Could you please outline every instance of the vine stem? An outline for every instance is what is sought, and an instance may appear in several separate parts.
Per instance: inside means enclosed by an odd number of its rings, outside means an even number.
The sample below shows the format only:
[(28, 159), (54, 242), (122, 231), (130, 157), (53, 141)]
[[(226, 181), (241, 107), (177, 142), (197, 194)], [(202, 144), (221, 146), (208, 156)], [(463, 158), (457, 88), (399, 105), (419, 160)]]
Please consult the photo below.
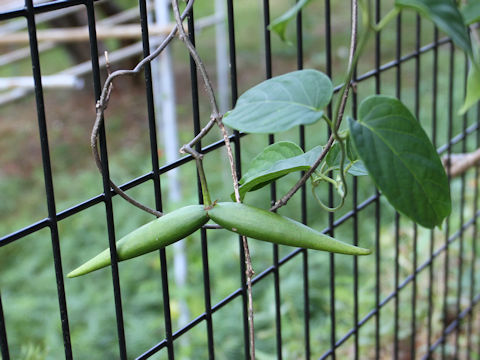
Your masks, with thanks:
[[(183, 28), (178, 4), (178, 0), (172, 0), (172, 6), (176, 23), (179, 30), (179, 38), (184, 43), (197, 66), (202, 77), (212, 112), (210, 121), (204, 129), (186, 146), (182, 147), (182, 151), (191, 150), (192, 145), (200, 140), (213, 126), (215, 122), (221, 130), (224, 140), (231, 171), (236, 202), (241, 203), (238, 181), (233, 154), (228, 133), (222, 121), (222, 117), (219, 112), (212, 85), (205, 67), (195, 47), (186, 34)], [(255, 345), (254, 322), (252, 287), (252, 278), (254, 274), (247, 238), (242, 235), (242, 241), (245, 258), (247, 283), (248, 303), (249, 334), (250, 348), (250, 355), (252, 360), (255, 360)], [(202, 166), (202, 158), (197, 158), (197, 165)], [(206, 186), (206, 180), (203, 176), (202, 188)], [(192, 4), (194, 0), (190, 0), (188, 4)]]
[(471, 36), (476, 46), (474, 49), (473, 58), (471, 59), (472, 65), (473, 66), (475, 66), (475, 60), (476, 58), (478, 62), (478, 59), (479, 55), (478, 51), (480, 47), (480, 37), (478, 31), (478, 26), (477, 26), (473, 24), (469, 26)]
[(400, 12), (400, 8), (399, 8), (395, 6), (395, 7), (388, 12), (381, 20), (380, 22), (373, 26), (373, 29), (378, 32), (379, 31), (383, 29), (390, 21), (397, 17)]
[[(333, 119), (332, 134), (329, 138), (322, 152), (312, 166), (292, 188), (279, 200), (271, 207), (270, 211), (274, 211), (287, 204), (287, 203), (296, 192), (302, 187), (324, 159), (333, 144), (335, 139), (340, 140), (341, 146), (343, 147), (343, 144), (337, 132), (342, 121), (351, 83), (353, 76), (354, 70), (358, 61), (359, 55), (368, 37), (370, 26), (366, 26), (359, 46), (357, 50), (357, 33), (358, 11), (358, 0), (352, 0), (351, 33), (348, 68), (344, 83), (340, 91), (340, 98), (336, 105)], [(344, 171), (340, 171), (341, 175)], [(345, 182), (343, 178), (341, 182)], [(342, 153), (344, 153), (343, 149), (342, 147)]]
[[(140, 72), (144, 67), (158, 56), (174, 38), (179, 26), (183, 28), (182, 22), (180, 25), (176, 24), (164, 40), (158, 47), (156, 50), (142, 60), (131, 70), (119, 70), (109, 74), (104, 85), (99, 99), (96, 105), (96, 118), (92, 129), (90, 143), (94, 159), (97, 167), (101, 173), (103, 173), (103, 169), (98, 149), (98, 139), (99, 131), (104, 122), (104, 113), (108, 105), (113, 87), (113, 80), (118, 77), (126, 75), (134, 75)], [(111, 179), (109, 179), (110, 185), (114, 191), (128, 202), (137, 207), (157, 217), (161, 217), (163, 213), (153, 209), (135, 200), (118, 187)], [(183, 20), (191, 9), (193, 5), (193, 1), (190, 2), (187, 5), (180, 18)], [(108, 56), (106, 56), (107, 68), (109, 67)]]

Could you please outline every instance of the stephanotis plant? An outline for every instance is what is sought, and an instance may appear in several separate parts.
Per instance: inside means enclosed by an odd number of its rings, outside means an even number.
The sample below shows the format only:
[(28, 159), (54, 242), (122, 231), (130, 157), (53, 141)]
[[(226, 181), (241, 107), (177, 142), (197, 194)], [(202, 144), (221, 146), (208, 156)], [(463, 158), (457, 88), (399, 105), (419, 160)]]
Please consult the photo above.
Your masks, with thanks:
[[(472, 0), (461, 6), (452, 0), (396, 0), (394, 6), (379, 23), (373, 21), (371, 0), (353, 0), (350, 53), (343, 83), (334, 100), (334, 87), (329, 77), (320, 71), (310, 69), (291, 72), (265, 81), (253, 87), (240, 96), (234, 108), (222, 116), (218, 110), (213, 89), (204, 66), (182, 24), (193, 5), (193, 0), (188, 1), (181, 13), (177, 0), (171, 0), (176, 25), (157, 50), (131, 70), (116, 71), (108, 77), (97, 105), (97, 116), (92, 135), (92, 147), (97, 165), (102, 169), (97, 147), (97, 137), (111, 93), (113, 80), (118, 76), (137, 73), (162, 52), (165, 47), (177, 36), (183, 41), (197, 65), (205, 86), (211, 107), (211, 119), (197, 135), (179, 150), (195, 159), (203, 195), (203, 204), (187, 206), (165, 215), (136, 202), (111, 182), (112, 188), (125, 199), (158, 217), (119, 240), (116, 246), (116, 258), (120, 261), (162, 248), (191, 234), (211, 220), (225, 229), (242, 235), (247, 265), (251, 342), (251, 350), (254, 358), (253, 315), (251, 296), (251, 278), (253, 274), (246, 237), (279, 244), (353, 255), (368, 255), (370, 250), (354, 246), (321, 233), (305, 225), (273, 212), (286, 203), (310, 179), (312, 195), (325, 211), (336, 211), (342, 207), (348, 192), (346, 176), (370, 176), (380, 191), (397, 211), (426, 228), (439, 227), (452, 210), (448, 178), (436, 150), (418, 121), (408, 108), (397, 98), (381, 95), (371, 95), (359, 105), (357, 119), (347, 118), (346, 126), (341, 127), (345, 108), (355, 68), (371, 34), (379, 31), (403, 9), (412, 10), (432, 21), (468, 56), (470, 63), (466, 96), (459, 113), (463, 114), (480, 99), (480, 66), (477, 49), (470, 35), (469, 26), (480, 20), (480, 0)], [(320, 121), (326, 122), (332, 133), (326, 144), (319, 144), (305, 153), (296, 143), (282, 140), (268, 146), (250, 162), (242, 178), (238, 182), (228, 133), (223, 124), (240, 132), (272, 134), (285, 131), (300, 125), (306, 126)], [(221, 129), (227, 150), (233, 182), (232, 202), (214, 202), (211, 198), (201, 152), (197, 142), (216, 125)], [(304, 175), (269, 211), (242, 204), (243, 199), (249, 194), (290, 173), (303, 170)], [(287, 42), (286, 29), (289, 23), (305, 7), (315, 0), (301, 0), (283, 15), (272, 22), (269, 28)], [(68, 277), (79, 276), (109, 265), (111, 261), (111, 250), (107, 249), (70, 273)], [(341, 201), (333, 207), (325, 206), (316, 193), (316, 189), (323, 184), (332, 184)], [(358, 35), (357, 14), (361, 14), (362, 26)], [(331, 118), (325, 110), (330, 104), (334, 110)]]

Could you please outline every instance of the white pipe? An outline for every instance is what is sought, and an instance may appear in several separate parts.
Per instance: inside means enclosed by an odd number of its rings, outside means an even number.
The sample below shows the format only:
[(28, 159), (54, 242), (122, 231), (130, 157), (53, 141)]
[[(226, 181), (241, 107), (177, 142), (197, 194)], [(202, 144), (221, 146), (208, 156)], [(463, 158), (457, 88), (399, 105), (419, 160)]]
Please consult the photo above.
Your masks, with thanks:
[[(179, 146), (176, 119), (175, 85), (174, 72), (170, 47), (166, 47), (162, 53), (152, 64), (155, 106), (157, 117), (157, 131), (159, 138), (163, 140), (165, 151), (165, 155), (167, 163), (174, 162), (178, 157), (178, 152)], [(171, 23), (169, 11), (170, 8), (168, 0), (155, 0), (154, 4), (155, 16), (155, 25), (161, 27)], [(174, 169), (168, 172), (167, 176), (169, 180), (169, 199), (177, 203), (181, 198), (181, 193), (178, 178), (178, 171)]]
[[(174, 69), (171, 54), (170, 47), (167, 46), (159, 57), (151, 63), (152, 67), (155, 108), (157, 121), (157, 134), (159, 139), (162, 139), (167, 163), (174, 162), (178, 157), (178, 148), (179, 150), (175, 93), (175, 86)], [(187, 261), (183, 241), (177, 242), (173, 245), (174, 257), (174, 275), (176, 284), (179, 288), (183, 288), (186, 283), (187, 271)], [(180, 203), (182, 196), (178, 174), (176, 167), (167, 173), (168, 185), (168, 200), (172, 203)], [(154, 0), (155, 26), (162, 26), (171, 22), (169, 0)], [(179, 326), (185, 325), (189, 319), (189, 313), (187, 304), (183, 301), (179, 301), (180, 313), (178, 321)]]
[(217, 82), (217, 96), (219, 104), (219, 109), (221, 113), (225, 113), (229, 107), (229, 89), (228, 76), (229, 66), (225, 20), (225, 7), (224, 0), (215, 0), (215, 18), (218, 20), (215, 27), (216, 62)]
[[(70, 88), (79, 89), (83, 88), (84, 84), (84, 80), (72, 75), (47, 75), (42, 77), (42, 84), (43, 88)], [(30, 76), (20, 76), (18, 77), (6, 77), (0, 78), (0, 90), (4, 90), (14, 88), (34, 88), (34, 79)]]

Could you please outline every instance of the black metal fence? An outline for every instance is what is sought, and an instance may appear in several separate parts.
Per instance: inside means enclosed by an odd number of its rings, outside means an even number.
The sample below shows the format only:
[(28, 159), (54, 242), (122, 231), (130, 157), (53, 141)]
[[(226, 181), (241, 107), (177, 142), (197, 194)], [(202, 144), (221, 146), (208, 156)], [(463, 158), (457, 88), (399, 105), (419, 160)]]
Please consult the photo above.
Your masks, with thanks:
[[(272, 246), (271, 264), (259, 266), (253, 253), (255, 273), (253, 291), (272, 290), (271, 310), (259, 320), (270, 324), (269, 336), (257, 330), (257, 338), (270, 337), (273, 347), (267, 347), (258, 358), (383, 359), (480, 359), (480, 319), (477, 304), (480, 298), (477, 270), (478, 169), (473, 169), (457, 179), (451, 179), (454, 209), (442, 230), (428, 231), (416, 227), (391, 210), (368, 180), (353, 179), (350, 208), (339, 214), (322, 215), (328, 222), (324, 232), (347, 234), (353, 243), (373, 247), (374, 255), (361, 259)], [(391, 27), (375, 37), (370, 51), (358, 68), (355, 89), (350, 105), (350, 113), (355, 116), (358, 99), (373, 93), (388, 93), (404, 99), (423, 124), (441, 155), (475, 150), (480, 142), (478, 107), (459, 119), (455, 114), (464, 91), (467, 61), (429, 22), (408, 14), (401, 14)], [(56, 206), (44, 100), (35, 15), (82, 4), (88, 21), (94, 94), (93, 106), (100, 95), (102, 83), (96, 34), (95, 5), (93, 0), (58, 0), (36, 5), (30, 0), (25, 0), (25, 8), (0, 13), (0, 22), (25, 17), (28, 27), (48, 214), (46, 218), (0, 238), (0, 253), (9, 243), (26, 241), (28, 235), (47, 229), (51, 237), (58, 303), (65, 358), (76, 358), (73, 333), (79, 325), (69, 317), (69, 295), (60, 245), (59, 223), (98, 204), (103, 204), (110, 245), (116, 240), (113, 199), (116, 194), (110, 189), (108, 171), (103, 172), (103, 193), (59, 212)], [(211, 272), (217, 265), (215, 258), (209, 258), (210, 234), (221, 230), (201, 229), (201, 240), (203, 292), (195, 295), (204, 302), (204, 311), (176, 330), (172, 324), (171, 294), (167, 269), (172, 269), (165, 250), (159, 251), (161, 270), (151, 275), (160, 278), (162, 286), (158, 301), (162, 308), (156, 320), (161, 331), (141, 335), (152, 345), (141, 353), (127, 352), (128, 336), (124, 326), (136, 316), (122, 305), (121, 278), (117, 263), (112, 264), (113, 302), (102, 306), (116, 308), (116, 337), (112, 335), (120, 358), (178, 358), (183, 338), (200, 326), (205, 348), (200, 353), (209, 358), (222, 357), (221, 345), (216, 340), (216, 317), (223, 310), (240, 317), (231, 333), (241, 345), (229, 358), (249, 358), (247, 298), (244, 258), (240, 243), (238, 254), (238, 288), (217, 302), (213, 301)], [(323, 57), (321, 69), (336, 79), (338, 29), (335, 25), (336, 15), (329, 0), (318, 1), (321, 11), (313, 18), (322, 24), (322, 34), (308, 34), (309, 27), (302, 24), (302, 14), (296, 18), (296, 45), (288, 49), (296, 56), (296, 68), (301, 69), (305, 64), (303, 44), (307, 38)], [(243, 28), (241, 19), (235, 19), (235, 10), (240, 2), (226, 0), (232, 105), (239, 94), (238, 79), (246, 75), (237, 68), (236, 37), (241, 32), (252, 31), (252, 36), (263, 36), (265, 74), (254, 82), (273, 76), (278, 59), (272, 46), (272, 34), (266, 29), (273, 3), (265, 0), (259, 6), (264, 21), (262, 34)], [(167, 172), (191, 162), (188, 155), (175, 162), (159, 166), (150, 66), (144, 72), (147, 104), (152, 171), (121, 185), (125, 191), (152, 181), (156, 208), (162, 210), (161, 182)], [(6, 300), (0, 299), (0, 344), (2, 359), (10, 359), (13, 352)], [(198, 133), (204, 120), (201, 113), (196, 68), (192, 62), (190, 72), (193, 133)], [(296, 200), (294, 217), (308, 223), (317, 214), (304, 188)], [(308, 144), (326, 142), (326, 134), (307, 131), (302, 126), (294, 138), (304, 149)], [(139, 0), (138, 8), (143, 32), (144, 55), (149, 55), (149, 40), (145, 0)], [(238, 173), (242, 162), (241, 148), (248, 138), (235, 133), (232, 137)], [(103, 129), (99, 135), (103, 168), (108, 169), (106, 135)], [(284, 308), (286, 295), (293, 297), (301, 311), (294, 317)], [(221, 151), (223, 141), (203, 145), (202, 151), (206, 156)], [(295, 295), (282, 291), (284, 279), (293, 277), (297, 285)], [(392, 4), (376, 0), (376, 19)], [(311, 321), (320, 306), (325, 314), (320, 325)], [(294, 356), (284, 349), (289, 342), (301, 344)], [(194, 17), (192, 13), (188, 18), (189, 35), (194, 39)], [(300, 332), (293, 335), (288, 329), (295, 321)], [(328, 264), (324, 273), (318, 273), (318, 263)], [(326, 294), (327, 302), (318, 302), (319, 292)], [(278, 191), (271, 187), (271, 201), (276, 198)], [(333, 202), (333, 191), (330, 187), (328, 197)], [(0, 288), (2, 292), (15, 290)], [(320, 288), (325, 281), (328, 287)]]

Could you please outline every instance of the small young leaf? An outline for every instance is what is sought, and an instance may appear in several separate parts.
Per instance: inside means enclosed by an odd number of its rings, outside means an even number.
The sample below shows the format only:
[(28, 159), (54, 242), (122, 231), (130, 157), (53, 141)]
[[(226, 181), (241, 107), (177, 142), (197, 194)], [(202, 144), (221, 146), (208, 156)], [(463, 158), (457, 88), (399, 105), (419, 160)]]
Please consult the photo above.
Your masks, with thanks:
[(346, 153), (349, 160), (353, 162), (359, 159), (358, 155), (352, 144), (352, 141), (350, 136), (348, 136), (346, 140)]
[(467, 26), (480, 21), (480, 1), (478, 0), (469, 0), (469, 2), (461, 8), (461, 12), (463, 16), (464, 20), (464, 22)]
[(350, 136), (359, 155), (373, 180), (395, 209), (419, 224), (428, 228), (432, 228), (441, 224), (444, 218), (450, 214), (451, 208), (450, 191), (447, 177), (441, 162), (434, 147), (418, 122), (408, 109), (397, 99), (385, 96), (371, 96), (363, 101), (359, 108), (359, 121), (349, 120)]
[(466, 113), (470, 107), (477, 103), (480, 99), (480, 65), (472, 64), (470, 68), (469, 73), (467, 79), (467, 90), (465, 99), (462, 107), (459, 111), (459, 114), (462, 115)]
[(287, 42), (286, 35), (286, 28), (289, 23), (311, 0), (300, 0), (292, 7), (279, 17), (273, 20), (268, 27), (268, 29), (277, 33), (283, 42)]
[(246, 180), (253, 178), (259, 173), (267, 170), (278, 161), (298, 156), (304, 154), (303, 150), (295, 143), (288, 141), (280, 141), (268, 146), (251, 161), (247, 170), (239, 181), (240, 185), (244, 184)]
[(353, 164), (348, 171), (348, 173), (354, 176), (366, 176), (370, 174), (368, 172), (364, 165), (364, 163), (360, 160), (355, 160)]
[[(357, 160), (358, 156), (352, 147), (350, 137), (349, 137), (344, 141), (346, 148), (346, 156), (344, 167), (345, 168), (349, 167), (348, 172), (350, 175), (357, 176), (364, 176), (368, 174), (361, 160)], [(328, 167), (333, 170), (339, 170), (340, 166), (341, 158), (341, 150), (340, 145), (336, 142), (334, 142), (325, 159), (325, 161)], [(350, 165), (353, 161), (353, 163), (350, 167)]]
[(469, 56), (473, 55), (468, 29), (464, 23), (463, 17), (453, 0), (396, 0), (395, 5), (401, 8), (409, 8), (414, 10), (434, 22), (436, 26), (447, 34), (457, 46), (466, 52)]
[(321, 72), (310, 69), (291, 72), (265, 81), (248, 90), (240, 96), (234, 109), (225, 114), (223, 122), (231, 128), (250, 133), (271, 133), (285, 131), (295, 126), (311, 124), (321, 119), (324, 113), (323, 109), (329, 104), (333, 93), (333, 87), (329, 78)]
[(241, 199), (244, 198), (247, 192), (257, 190), (282, 177), (294, 171), (308, 170), (322, 152), (322, 147), (318, 146), (305, 153), (295, 144), (287, 141), (283, 141), (271, 145), (253, 159), (248, 170), (239, 182), (241, 185), (239, 189)]
[(334, 142), (327, 154), (325, 158), (326, 165), (330, 168), (334, 168), (339, 166), (340, 165), (341, 157), (341, 150), (340, 146), (338, 142)]

